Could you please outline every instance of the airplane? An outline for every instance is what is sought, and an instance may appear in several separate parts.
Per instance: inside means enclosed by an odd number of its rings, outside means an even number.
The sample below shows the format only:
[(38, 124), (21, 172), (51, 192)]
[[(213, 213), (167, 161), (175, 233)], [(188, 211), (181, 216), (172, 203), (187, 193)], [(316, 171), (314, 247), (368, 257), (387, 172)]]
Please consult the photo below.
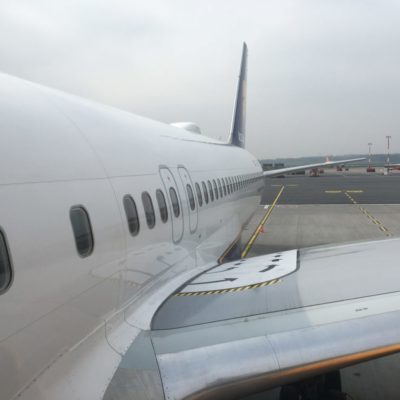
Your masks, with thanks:
[(227, 143), (201, 135), (195, 124), (186, 123), (175, 126), (160, 123), (3, 74), (0, 75), (0, 286), (0, 396), (2, 400), (99, 399), (186, 399), (235, 398), (281, 386), (281, 400), (307, 397), (311, 386), (340, 392), (340, 368), (400, 351), (400, 304), (397, 258), (399, 239), (284, 251), (251, 258), (235, 258), (241, 232), (256, 211), (267, 177), (319, 165), (310, 165), (263, 172), (258, 160), (244, 148), (247, 68), (247, 47), (244, 43), (231, 134)]

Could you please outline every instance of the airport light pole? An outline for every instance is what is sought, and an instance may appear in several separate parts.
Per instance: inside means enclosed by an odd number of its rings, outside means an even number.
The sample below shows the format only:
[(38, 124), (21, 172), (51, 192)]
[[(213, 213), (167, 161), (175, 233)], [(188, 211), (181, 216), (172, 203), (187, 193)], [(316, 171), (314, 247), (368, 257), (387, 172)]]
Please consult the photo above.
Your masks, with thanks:
[(369, 148), (369, 152), (368, 167), (370, 170), (371, 166), (371, 148), (373, 143), (369, 142), (368, 144)]
[(386, 136), (387, 142), (387, 172), (389, 173), (390, 156), (390, 142), (391, 136), (389, 135)]

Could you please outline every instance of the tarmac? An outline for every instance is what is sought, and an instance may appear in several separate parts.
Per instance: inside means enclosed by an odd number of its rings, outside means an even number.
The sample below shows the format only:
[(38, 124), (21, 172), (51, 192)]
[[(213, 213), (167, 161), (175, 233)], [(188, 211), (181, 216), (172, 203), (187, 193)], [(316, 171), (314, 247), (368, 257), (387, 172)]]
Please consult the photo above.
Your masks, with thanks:
[[(311, 177), (307, 175), (289, 176), (267, 180), (261, 203), (257, 212), (244, 230), (242, 239), (245, 245), (241, 256), (251, 257), (278, 251), (308, 247), (318, 245), (381, 239), (400, 236), (400, 171), (396, 171), (384, 176), (381, 169), (375, 174), (368, 174), (361, 169), (342, 172), (327, 170), (318, 177)], [(394, 355), (341, 370), (343, 390), (350, 395), (348, 399), (361, 400), (390, 399), (400, 399), (400, 355)], [(279, 389), (264, 394), (247, 398), (252, 400), (259, 399), (279, 399)], [(259, 226), (265, 221), (263, 228)]]

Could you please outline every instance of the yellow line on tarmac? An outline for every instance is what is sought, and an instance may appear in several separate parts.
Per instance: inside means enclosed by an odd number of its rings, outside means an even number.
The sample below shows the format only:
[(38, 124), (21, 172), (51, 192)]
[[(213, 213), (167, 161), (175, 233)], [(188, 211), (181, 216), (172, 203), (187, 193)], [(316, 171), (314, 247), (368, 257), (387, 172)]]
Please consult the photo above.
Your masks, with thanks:
[(357, 206), (360, 211), (373, 223), (387, 236), (393, 236), (393, 234), (376, 218), (363, 207), (359, 205), (351, 195), (346, 192), (345, 193), (345, 194), (353, 204)]
[(264, 216), (257, 227), (247, 243), (244, 249), (241, 254), (242, 258), (246, 257), (252, 246), (259, 234), (262, 228), (271, 214), (277, 202), (283, 191), (285, 186), (282, 186), (270, 207), (268, 209)]
[[(344, 193), (363, 193), (363, 190), (343, 190)], [(325, 190), (325, 193), (334, 194), (338, 193), (342, 193), (342, 190)]]

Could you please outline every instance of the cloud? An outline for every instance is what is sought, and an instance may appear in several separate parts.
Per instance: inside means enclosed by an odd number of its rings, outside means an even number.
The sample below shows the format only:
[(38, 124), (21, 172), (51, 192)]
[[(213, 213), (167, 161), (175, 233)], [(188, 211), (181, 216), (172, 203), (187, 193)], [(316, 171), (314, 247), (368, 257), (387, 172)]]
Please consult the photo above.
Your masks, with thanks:
[(342, 0), (268, 0), (195, 2), (182, 0), (134, 2), (126, 0), (40, 0), (34, 1), (4, 1), (0, 6), (0, 70), (38, 82), (167, 122), (186, 120), (197, 121), (206, 135), (225, 138), (228, 134), (239, 65), (241, 42), (245, 39), (249, 44), (248, 149), (260, 157), (269, 157), (361, 152), (366, 151), (368, 141), (374, 142), (376, 151), (384, 151), (386, 133), (392, 135), (393, 150), (400, 151), (400, 139), (396, 133), (400, 120), (397, 112), (400, 101), (399, 56), (397, 41), (400, 32), (398, 3), (394, 1)]

